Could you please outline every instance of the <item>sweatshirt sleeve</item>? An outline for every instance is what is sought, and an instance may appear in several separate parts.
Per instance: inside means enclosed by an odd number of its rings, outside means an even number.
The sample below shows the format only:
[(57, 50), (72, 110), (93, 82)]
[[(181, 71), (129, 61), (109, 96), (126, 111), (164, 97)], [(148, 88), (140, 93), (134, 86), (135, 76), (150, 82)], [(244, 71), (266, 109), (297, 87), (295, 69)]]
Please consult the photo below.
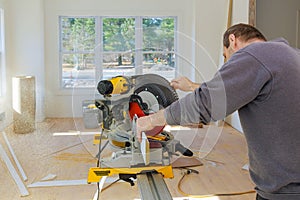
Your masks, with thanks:
[(220, 120), (254, 100), (261, 101), (268, 97), (271, 89), (271, 73), (252, 55), (245, 51), (237, 51), (231, 58), (215, 75), (211, 80), (202, 84), (198, 89), (175, 102), (165, 109), (165, 117), (168, 124), (173, 125), (182, 125), (190, 123), (200, 123), (198, 122), (206, 123), (213, 121)]

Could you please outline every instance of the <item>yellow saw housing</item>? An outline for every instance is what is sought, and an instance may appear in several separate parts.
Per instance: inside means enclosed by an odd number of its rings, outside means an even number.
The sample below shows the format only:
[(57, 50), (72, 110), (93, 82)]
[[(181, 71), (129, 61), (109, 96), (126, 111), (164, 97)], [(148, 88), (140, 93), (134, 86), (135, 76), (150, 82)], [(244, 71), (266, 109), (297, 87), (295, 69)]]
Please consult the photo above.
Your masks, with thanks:
[(98, 83), (98, 87), (97, 87), (100, 94), (105, 95), (118, 94), (122, 94), (127, 93), (130, 89), (130, 83), (128, 79), (126, 77), (122, 76), (117, 76), (115, 77), (114, 77), (109, 80), (103, 80)]
[(121, 174), (138, 174), (142, 173), (146, 171), (155, 171), (162, 174), (164, 178), (172, 178), (174, 177), (171, 164), (166, 166), (155, 166), (130, 168), (101, 168), (97, 167), (93, 168), (90, 168), (88, 175), (88, 179), (87, 181), (88, 183), (99, 182), (102, 177), (105, 176), (111, 176)]

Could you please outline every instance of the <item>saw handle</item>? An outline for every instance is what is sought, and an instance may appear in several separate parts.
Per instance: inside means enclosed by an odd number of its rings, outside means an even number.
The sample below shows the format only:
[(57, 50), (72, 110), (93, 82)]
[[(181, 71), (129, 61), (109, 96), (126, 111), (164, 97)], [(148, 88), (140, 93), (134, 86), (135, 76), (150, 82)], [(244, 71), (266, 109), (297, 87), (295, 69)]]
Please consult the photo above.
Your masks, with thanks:
[(177, 143), (175, 147), (175, 151), (179, 151), (182, 155), (190, 157), (193, 156), (193, 152), (186, 148), (182, 145), (179, 143)]

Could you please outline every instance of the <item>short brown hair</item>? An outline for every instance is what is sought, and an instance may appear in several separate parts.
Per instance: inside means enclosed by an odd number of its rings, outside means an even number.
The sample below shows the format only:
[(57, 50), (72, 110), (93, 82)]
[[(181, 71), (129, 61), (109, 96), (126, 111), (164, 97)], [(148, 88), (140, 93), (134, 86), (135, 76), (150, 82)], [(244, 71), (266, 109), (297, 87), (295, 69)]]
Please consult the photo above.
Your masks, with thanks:
[(232, 26), (227, 29), (223, 36), (223, 44), (227, 49), (229, 46), (229, 36), (230, 34), (234, 34), (236, 38), (239, 38), (244, 41), (247, 42), (248, 40), (256, 38), (259, 39), (266, 41), (266, 39), (265, 37), (259, 30), (252, 26), (248, 24), (245, 24), (241, 23)]

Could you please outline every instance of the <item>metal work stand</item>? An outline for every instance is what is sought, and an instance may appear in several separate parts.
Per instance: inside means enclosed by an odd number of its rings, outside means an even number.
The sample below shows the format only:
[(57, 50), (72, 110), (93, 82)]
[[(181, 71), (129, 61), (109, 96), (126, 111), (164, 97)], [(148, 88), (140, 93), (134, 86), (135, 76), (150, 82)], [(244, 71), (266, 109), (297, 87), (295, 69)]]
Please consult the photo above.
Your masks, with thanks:
[(140, 193), (141, 199), (144, 200), (171, 200), (173, 199), (169, 191), (162, 175), (162, 174), (157, 173), (153, 172), (145, 172), (147, 173), (138, 174), (137, 177), (137, 181)]

